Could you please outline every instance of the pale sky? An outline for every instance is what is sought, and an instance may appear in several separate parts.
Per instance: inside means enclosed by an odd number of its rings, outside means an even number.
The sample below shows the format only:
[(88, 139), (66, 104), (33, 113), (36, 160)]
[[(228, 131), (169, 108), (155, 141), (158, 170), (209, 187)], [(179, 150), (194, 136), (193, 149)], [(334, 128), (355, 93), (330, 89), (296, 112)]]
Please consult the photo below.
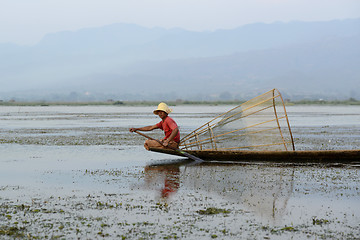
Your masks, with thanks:
[(258, 22), (270, 23), (279, 21), (287, 22), (292, 21), (323, 21), (337, 19), (360, 18), (360, 0), (0, 0), (0, 43), (10, 42), (20, 44), (36, 44), (45, 34), (61, 31), (75, 31), (82, 28), (97, 27), (115, 23), (132, 23), (147, 27), (163, 27), (168, 28), (179, 27), (189, 30), (200, 31), (235, 28), (246, 24)]

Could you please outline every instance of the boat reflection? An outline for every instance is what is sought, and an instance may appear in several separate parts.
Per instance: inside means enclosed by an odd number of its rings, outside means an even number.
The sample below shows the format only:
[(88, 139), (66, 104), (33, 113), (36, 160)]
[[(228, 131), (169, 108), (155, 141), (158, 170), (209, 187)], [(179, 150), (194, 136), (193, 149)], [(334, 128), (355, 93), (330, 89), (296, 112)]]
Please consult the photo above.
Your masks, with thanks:
[(185, 192), (197, 192), (206, 194), (208, 196), (217, 195), (229, 202), (239, 204), (242, 209), (252, 212), (267, 220), (272, 223), (277, 224), (283, 217), (286, 212), (287, 203), (293, 191), (294, 181), (294, 167), (289, 166), (285, 167), (263, 164), (214, 163), (208, 163), (194, 164), (188, 161), (171, 164), (153, 164), (145, 167), (145, 179), (147, 188), (154, 189), (158, 195), (165, 199), (173, 196), (180, 189)]

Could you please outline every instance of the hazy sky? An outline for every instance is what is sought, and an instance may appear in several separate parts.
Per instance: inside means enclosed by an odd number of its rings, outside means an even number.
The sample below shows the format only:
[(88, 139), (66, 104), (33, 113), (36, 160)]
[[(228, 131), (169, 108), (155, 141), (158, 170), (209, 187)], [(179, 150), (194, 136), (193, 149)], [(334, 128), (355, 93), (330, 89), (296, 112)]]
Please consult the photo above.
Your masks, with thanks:
[(360, 18), (360, 0), (0, 0), (0, 43), (9, 42), (21, 44), (33, 44), (40, 40), (47, 33), (69, 30), (73, 31), (86, 27), (95, 27), (115, 23), (133, 23), (149, 27), (157, 26), (167, 28), (178, 27), (197, 31), (234, 28), (243, 25), (256, 22), (262, 22), (269, 23), (277, 21), (282, 21), (286, 22), (295, 20), (306, 21), (311, 21), (352, 18)]

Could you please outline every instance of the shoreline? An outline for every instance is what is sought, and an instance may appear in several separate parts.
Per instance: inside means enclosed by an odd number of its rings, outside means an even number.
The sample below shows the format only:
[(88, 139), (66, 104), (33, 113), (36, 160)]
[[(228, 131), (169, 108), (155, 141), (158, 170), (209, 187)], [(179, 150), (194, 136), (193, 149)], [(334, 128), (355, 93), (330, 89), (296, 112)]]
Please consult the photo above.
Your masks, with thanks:
[[(12, 101), (0, 101), (0, 106), (57, 106), (152, 106), (157, 105), (160, 101), (93, 101), (65, 102), (30, 101), (24, 101), (20, 102)], [(285, 106), (302, 105), (307, 105), (336, 106), (340, 105), (349, 106), (356, 106), (360, 105), (360, 100), (351, 99), (347, 100), (305, 100), (291, 101), (285, 100)], [(170, 106), (197, 105), (207, 105), (211, 106), (224, 105), (241, 105), (245, 101), (238, 101), (233, 101), (166, 101)]]

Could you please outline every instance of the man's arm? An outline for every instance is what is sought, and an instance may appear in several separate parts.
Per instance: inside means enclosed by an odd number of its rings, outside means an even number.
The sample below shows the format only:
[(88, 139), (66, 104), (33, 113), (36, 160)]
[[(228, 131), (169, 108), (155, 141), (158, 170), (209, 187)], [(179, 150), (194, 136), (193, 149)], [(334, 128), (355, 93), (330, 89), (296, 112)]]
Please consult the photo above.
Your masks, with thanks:
[(158, 127), (157, 125), (153, 125), (151, 126), (147, 126), (139, 128), (130, 128), (129, 130), (130, 132), (141, 131), (151, 131), (158, 128)]
[(173, 129), (172, 133), (170, 135), (168, 139), (167, 137), (167, 139), (163, 141), (163, 145), (166, 146), (168, 146), (169, 142), (173, 140), (179, 131), (178, 127), (175, 127), (177, 128)]

